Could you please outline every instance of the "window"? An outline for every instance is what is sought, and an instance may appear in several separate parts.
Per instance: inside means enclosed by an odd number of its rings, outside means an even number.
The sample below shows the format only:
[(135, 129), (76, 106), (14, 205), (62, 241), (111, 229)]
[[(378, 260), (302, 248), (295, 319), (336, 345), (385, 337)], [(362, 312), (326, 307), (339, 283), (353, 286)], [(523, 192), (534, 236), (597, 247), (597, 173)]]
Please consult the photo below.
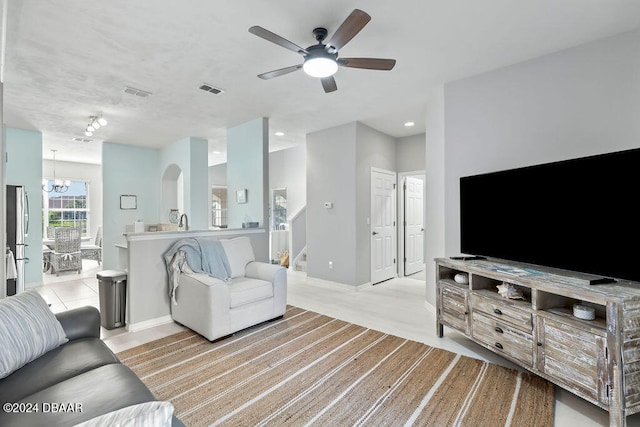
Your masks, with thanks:
[(227, 219), (227, 188), (223, 186), (212, 186), (212, 226), (220, 228), (227, 228), (228, 224)]
[[(89, 215), (88, 200), (89, 194), (87, 182), (75, 181), (71, 181), (71, 184), (66, 192), (62, 193), (43, 191), (43, 235), (47, 236), (46, 229), (61, 226), (68, 226), (80, 228), (83, 235), (87, 235), (90, 230), (88, 220)], [(51, 189), (52, 180), (47, 180), (47, 187)]]
[(287, 223), (287, 203), (286, 188), (279, 189), (272, 189), (272, 230), (284, 229)]

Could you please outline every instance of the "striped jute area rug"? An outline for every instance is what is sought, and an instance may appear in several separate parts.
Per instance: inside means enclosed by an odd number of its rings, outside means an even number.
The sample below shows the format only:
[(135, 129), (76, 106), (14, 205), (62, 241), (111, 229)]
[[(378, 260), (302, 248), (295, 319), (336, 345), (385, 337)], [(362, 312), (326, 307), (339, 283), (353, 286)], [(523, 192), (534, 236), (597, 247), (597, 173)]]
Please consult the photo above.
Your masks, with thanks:
[(298, 308), (289, 306), (283, 319), (261, 324), (214, 343), (189, 330), (119, 353), (118, 357), (135, 372), (159, 399), (172, 401), (178, 417), (188, 426), (213, 425), (242, 426), (282, 425), (355, 426), (377, 425), (482, 426), (553, 426), (554, 397), (552, 384), (535, 376), (438, 349)]

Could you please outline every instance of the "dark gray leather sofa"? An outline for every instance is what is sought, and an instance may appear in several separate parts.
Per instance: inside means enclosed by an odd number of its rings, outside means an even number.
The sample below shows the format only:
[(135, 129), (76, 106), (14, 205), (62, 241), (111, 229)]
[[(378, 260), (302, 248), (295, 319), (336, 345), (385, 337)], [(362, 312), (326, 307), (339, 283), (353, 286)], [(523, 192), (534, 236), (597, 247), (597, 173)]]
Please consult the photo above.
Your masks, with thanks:
[[(100, 313), (93, 307), (84, 307), (56, 314), (70, 342), (46, 353), (0, 381), (0, 402), (4, 405), (0, 412), (0, 426), (6, 427), (13, 426), (71, 426), (112, 411), (136, 404), (156, 400), (150, 391), (130, 369), (121, 363), (115, 355), (100, 338)], [(5, 403), (39, 404), (39, 412), (6, 412)], [(54, 403), (71, 404), (81, 404), (81, 411), (53, 412), (52, 408)], [(173, 426), (184, 426), (174, 415)]]

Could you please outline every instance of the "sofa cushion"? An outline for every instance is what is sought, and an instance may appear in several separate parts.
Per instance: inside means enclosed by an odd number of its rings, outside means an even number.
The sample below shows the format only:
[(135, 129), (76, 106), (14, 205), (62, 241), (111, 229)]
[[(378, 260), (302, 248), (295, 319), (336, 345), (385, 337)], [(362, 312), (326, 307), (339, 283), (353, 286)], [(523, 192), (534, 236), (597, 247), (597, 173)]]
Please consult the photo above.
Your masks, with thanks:
[(170, 402), (164, 401), (156, 401), (152, 402), (147, 402), (120, 409), (97, 417), (84, 422), (75, 426), (76, 427), (129, 426), (133, 427), (138, 426), (171, 427), (174, 408)]
[(98, 367), (119, 362), (117, 358), (109, 348), (98, 338), (89, 338), (72, 341), (48, 352), (37, 359), (27, 364), (0, 381), (0, 403), (14, 402), (58, 383)]
[(61, 325), (49, 308), (47, 304), (38, 292), (30, 290), (11, 297), (0, 300), (0, 378), (4, 378), (27, 363), (66, 342), (67, 338)]
[(232, 280), (228, 285), (229, 289), (229, 302), (230, 308), (235, 308), (247, 304), (273, 297), (273, 283), (262, 280), (241, 277)]
[(243, 277), (245, 273), (245, 268), (248, 263), (255, 260), (255, 256), (252, 248), (250, 239), (247, 237), (238, 237), (231, 239), (223, 239), (220, 241), (224, 249), (228, 259), (231, 270), (231, 278)]
[[(19, 426), (19, 427), (60, 426), (74, 425), (113, 411), (136, 404), (156, 400), (150, 391), (130, 369), (124, 365), (117, 363), (102, 366), (59, 383), (26, 397), (15, 402), (41, 405), (38, 413), (10, 413), (0, 412), (0, 425), (4, 427)], [(61, 403), (66, 404), (65, 411), (52, 412), (51, 407), (46, 408), (46, 404)]]

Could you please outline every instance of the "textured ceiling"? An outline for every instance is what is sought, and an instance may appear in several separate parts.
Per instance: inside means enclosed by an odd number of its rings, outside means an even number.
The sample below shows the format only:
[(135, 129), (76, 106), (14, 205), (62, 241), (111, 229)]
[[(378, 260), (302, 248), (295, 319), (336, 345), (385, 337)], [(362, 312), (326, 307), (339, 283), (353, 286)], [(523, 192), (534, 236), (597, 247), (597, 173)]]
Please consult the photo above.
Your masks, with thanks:
[[(58, 149), (57, 160), (100, 163), (101, 141), (161, 148), (189, 135), (209, 140), (209, 164), (224, 162), (226, 128), (260, 117), (270, 117), (270, 150), (277, 150), (304, 142), (305, 134), (356, 120), (396, 138), (424, 132), (426, 95), (430, 87), (640, 27), (640, 2), (633, 0), (537, 0), (531, 3), (508, 0), (408, 0), (391, 3), (383, 0), (356, 1), (328, 0), (321, 2), (294, 0), (265, 1), (145, 0), (8, 0), (4, 85), (4, 125), (43, 132), (43, 157), (51, 158), (50, 149)], [(266, 81), (256, 78), (260, 73), (301, 63), (301, 56), (250, 34), (247, 28), (258, 24), (304, 47), (314, 44), (311, 29), (322, 25), (329, 30), (329, 37), (354, 8), (364, 9), (373, 19), (339, 54), (343, 56), (396, 58), (397, 66), (390, 72), (341, 68), (335, 76), (339, 91), (325, 95), (319, 82), (300, 71)], [(89, 116), (102, 112), (110, 125), (97, 131), (90, 142), (73, 142), (72, 137), (82, 137)], [(133, 97), (122, 91), (127, 86), (152, 92), (148, 98)], [(205, 82), (225, 90), (218, 96), (197, 89)], [(415, 121), (416, 127), (404, 128), (404, 121)], [(282, 138), (274, 135), (275, 130), (286, 133)]]

